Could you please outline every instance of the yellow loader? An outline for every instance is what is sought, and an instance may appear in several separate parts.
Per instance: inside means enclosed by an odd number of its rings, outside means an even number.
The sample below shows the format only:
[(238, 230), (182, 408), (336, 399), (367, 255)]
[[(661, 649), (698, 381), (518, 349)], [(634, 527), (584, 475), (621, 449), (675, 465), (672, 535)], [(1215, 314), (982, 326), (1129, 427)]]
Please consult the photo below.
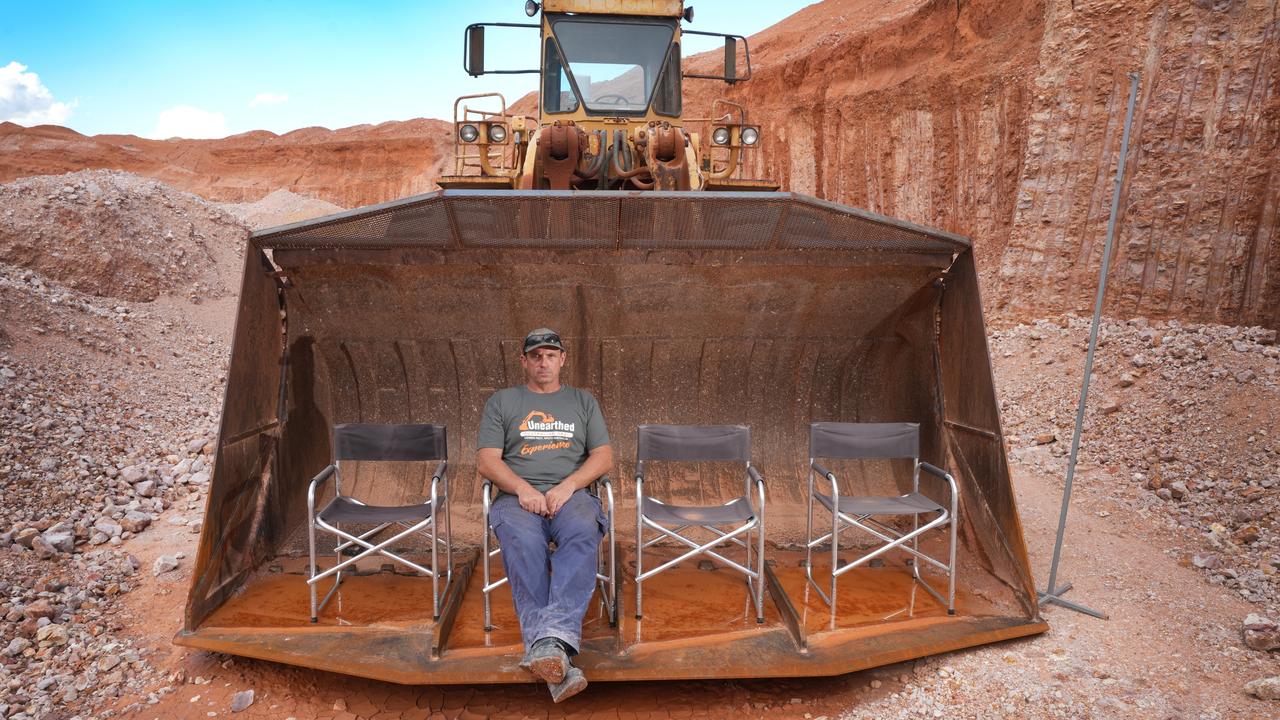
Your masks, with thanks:
[[(179, 644), (400, 683), (496, 683), (529, 681), (508, 588), (482, 516), (487, 497), (473, 464), (481, 409), (494, 390), (520, 383), (519, 342), (531, 327), (556, 327), (569, 350), (565, 381), (600, 398), (618, 465), (599, 490), (611, 513), (597, 593), (577, 662), (592, 680), (777, 677), (837, 674), (1044, 631), (1008, 471), (971, 242), (959, 236), (802, 195), (749, 175), (763, 146), (780, 147), (740, 104), (717, 100), (700, 120), (684, 112), (684, 83), (749, 81), (747, 39), (725, 34), (721, 72), (690, 73), (681, 55), (693, 11), (680, 0), (547, 0), (525, 4), (533, 23), (497, 27), (539, 35), (538, 116), (515, 114), (498, 95), (461, 98), (455, 108), (455, 155), (439, 191), (254, 233), (248, 243), (217, 456)], [(746, 545), (728, 537), (713, 556), (688, 557), (689, 545), (672, 535), (638, 535), (637, 427), (662, 424), (749, 427), (751, 468), (762, 479), (763, 553), (733, 568), (720, 561)], [(341, 492), (370, 507), (404, 507), (434, 491), (436, 535), (413, 541), (390, 527), (325, 546), (313, 572), (308, 544), (317, 512), (338, 493), (330, 477), (340, 465)], [(699, 463), (645, 463), (644, 491), (676, 505), (714, 506), (743, 493), (742, 467)], [(372, 462), (338, 447), (335, 426), (434, 424), (446, 463)], [(908, 428), (911, 452), (842, 453), (842, 432)], [(466, 30), (465, 70), (486, 74), (485, 34), (494, 24)], [(374, 546), (435, 573), (430, 577), (365, 551)], [(317, 585), (326, 598), (313, 620), (308, 595)], [(644, 611), (638, 614), (636, 577), (643, 577)], [(351, 561), (317, 583), (308, 580)]]

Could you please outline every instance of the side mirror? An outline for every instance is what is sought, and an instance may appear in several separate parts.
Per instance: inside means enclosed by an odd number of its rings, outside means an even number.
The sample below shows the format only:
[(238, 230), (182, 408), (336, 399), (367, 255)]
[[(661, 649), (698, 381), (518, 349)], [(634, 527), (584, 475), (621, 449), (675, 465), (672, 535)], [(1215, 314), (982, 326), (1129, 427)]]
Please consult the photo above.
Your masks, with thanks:
[(724, 44), (724, 77), (729, 84), (734, 84), (737, 80), (736, 66), (737, 44), (736, 39), (732, 36), (725, 35)]
[[(724, 38), (723, 70), (721, 74), (684, 73), (683, 77), (690, 78), (720, 80), (732, 85), (738, 82), (749, 80), (751, 76), (751, 64), (749, 47), (745, 37), (738, 35), (730, 35), (722, 33), (696, 31), (684, 29), (682, 35), (698, 35)], [(740, 45), (745, 62), (745, 72), (740, 75), (737, 58)]]
[(474, 77), (484, 74), (484, 45), (485, 27), (481, 25), (472, 25), (467, 28), (466, 37), (465, 69), (468, 74)]
[(538, 24), (500, 23), (480, 23), (467, 26), (464, 41), (464, 69), (470, 76), (475, 77), (486, 74), (535, 74), (540, 72), (540, 68), (530, 69), (504, 69), (499, 61), (499, 67), (495, 69), (487, 69), (485, 63), (485, 40), (486, 28), (496, 28), (497, 36), (495, 40), (495, 46), (500, 48), (509, 47), (520, 41), (520, 36), (527, 37), (528, 29), (537, 29), (542, 27)]

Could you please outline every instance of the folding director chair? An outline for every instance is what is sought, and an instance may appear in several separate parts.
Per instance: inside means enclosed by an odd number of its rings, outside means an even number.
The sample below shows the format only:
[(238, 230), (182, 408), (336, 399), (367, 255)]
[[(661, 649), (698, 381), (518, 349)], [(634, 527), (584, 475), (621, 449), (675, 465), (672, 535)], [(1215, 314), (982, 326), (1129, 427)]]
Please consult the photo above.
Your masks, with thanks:
[[(636, 618), (642, 618), (642, 588), (645, 580), (694, 556), (705, 555), (746, 575), (759, 624), (764, 622), (763, 590), (764, 586), (764, 526), (765, 492), (763, 478), (750, 462), (750, 429), (740, 425), (705, 426), (639, 425), (638, 430), (636, 477), (637, 511)], [(644, 493), (645, 463), (653, 460), (691, 462), (714, 461), (735, 461), (744, 463), (744, 494), (718, 506), (683, 506), (665, 503)], [(692, 549), (650, 570), (643, 571), (643, 550), (668, 537)], [(713, 548), (730, 542), (745, 548), (745, 562), (741, 564), (727, 558)], [(701, 528), (715, 536), (709, 542), (698, 542), (680, 533), (692, 528)], [(645, 526), (660, 533), (648, 541), (644, 539)], [(750, 501), (753, 489), (757, 492), (757, 506), (753, 508)], [(734, 526), (726, 532), (721, 526)]]
[[(834, 609), (839, 576), (895, 548), (901, 549), (914, 557), (913, 578), (947, 609), (949, 614), (954, 614), (956, 545), (958, 492), (954, 478), (942, 469), (919, 459), (919, 423), (854, 423), (820, 422), (811, 424), (806, 533), (806, 570), (809, 581), (828, 605)], [(822, 459), (861, 460), (910, 459), (913, 463), (913, 491), (897, 497), (841, 495), (836, 476), (817, 462)], [(856, 527), (884, 543), (842, 566), (838, 561), (840, 532)], [(919, 550), (919, 537), (927, 531), (949, 527), (949, 559), (945, 564)], [(829, 540), (831, 545), (830, 597), (826, 594), (813, 577), (813, 548)], [(920, 473), (921, 469), (944, 480), (950, 487), (949, 509), (920, 493)], [(949, 579), (946, 599), (920, 576), (920, 566), (922, 561), (942, 571)], [(832, 514), (831, 532), (814, 539), (813, 517), (815, 501)], [(902, 532), (877, 520), (872, 516), (912, 516), (912, 531)], [(815, 472), (830, 483), (830, 495), (815, 491)], [(921, 515), (936, 515), (924, 525), (920, 525)]]
[[(614, 501), (610, 479), (606, 475), (599, 478), (589, 486), (588, 491), (602, 501), (608, 520), (607, 547), (602, 547), (599, 554), (596, 578), (608, 613), (610, 626), (616, 626), (619, 612), (616, 579), (616, 549)], [(491, 580), (491, 559), (501, 553), (489, 522), (491, 504), (496, 497), (496, 490), (490, 480), (484, 479), (482, 485), (482, 502), (483, 530), (482, 553), (483, 576), (484, 628), (486, 632), (493, 630), (491, 619), (491, 592), (507, 583), (509, 579), (505, 576), (496, 580)]]
[[(370, 556), (380, 555), (432, 578), (433, 618), (439, 619), (441, 598), (448, 590), (452, 577), (451, 538), (448, 497), (446, 428), (440, 424), (339, 424), (333, 430), (334, 462), (321, 471), (310, 483), (307, 496), (309, 525), (311, 622), (316, 622), (320, 611), (341, 584), (343, 570)], [(421, 462), (438, 461), (421, 503), (404, 506), (371, 506), (342, 492), (342, 465), (344, 461)], [(425, 567), (389, 550), (394, 544), (419, 532), (431, 540), (431, 567)], [(337, 535), (334, 566), (317, 573), (316, 529)], [(335, 497), (317, 513), (315, 506), (317, 490), (331, 477), (335, 480)], [(332, 575), (335, 582), (322, 601), (317, 602), (317, 583)], [(394, 524), (405, 529), (376, 544), (372, 543), (376, 535)], [(438, 548), (443, 543), (445, 556), (444, 587), (439, 582)], [(342, 530), (342, 524), (373, 525), (372, 529), (356, 534)], [(444, 536), (439, 537), (436, 519), (444, 514)], [(357, 546), (364, 550), (343, 560), (344, 552)]]

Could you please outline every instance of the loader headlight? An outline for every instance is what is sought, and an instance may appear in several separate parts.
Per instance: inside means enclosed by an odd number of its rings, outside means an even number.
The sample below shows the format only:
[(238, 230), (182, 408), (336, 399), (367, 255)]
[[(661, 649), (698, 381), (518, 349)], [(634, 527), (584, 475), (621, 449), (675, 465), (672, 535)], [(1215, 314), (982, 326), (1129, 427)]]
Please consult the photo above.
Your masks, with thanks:
[(461, 140), (467, 143), (475, 142), (479, 136), (478, 128), (474, 125), (470, 124), (464, 124), (459, 129), (458, 133)]
[(712, 141), (717, 145), (725, 145), (729, 142), (730, 136), (729, 128), (723, 127), (718, 127), (714, 129), (712, 136)]
[(744, 127), (741, 132), (741, 140), (744, 145), (751, 146), (755, 145), (758, 141), (759, 137), (758, 129), (753, 127)]
[(539, 3), (534, 0), (527, 0), (524, 7), (527, 17), (534, 17), (538, 12), (540, 8)]
[(498, 143), (502, 143), (506, 141), (507, 137), (507, 130), (504, 125), (495, 123), (488, 126), (488, 134), (490, 142)]

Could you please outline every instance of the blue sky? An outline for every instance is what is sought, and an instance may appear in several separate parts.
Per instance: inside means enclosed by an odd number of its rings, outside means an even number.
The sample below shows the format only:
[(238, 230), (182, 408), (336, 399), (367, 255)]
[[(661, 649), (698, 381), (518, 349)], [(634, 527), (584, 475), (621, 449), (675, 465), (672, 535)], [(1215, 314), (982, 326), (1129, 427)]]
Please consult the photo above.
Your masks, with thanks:
[[(153, 137), (210, 137), (262, 129), (280, 132), (316, 125), (334, 128), (419, 117), (449, 118), (457, 95), (500, 90), (510, 103), (537, 86), (534, 75), (468, 77), (461, 68), (464, 27), (473, 22), (532, 22), (523, 12), (523, 0), (475, 0), (467, 3), (393, 0), (382, 2), (183, 2), (77, 2), (0, 0), (0, 119), (31, 125), (52, 121), (86, 134), (119, 133)], [(690, 29), (751, 35), (808, 5), (811, 0), (690, 0), (696, 15)], [(489, 66), (536, 67), (537, 31), (512, 30), (504, 39), (492, 34), (487, 41)]]

